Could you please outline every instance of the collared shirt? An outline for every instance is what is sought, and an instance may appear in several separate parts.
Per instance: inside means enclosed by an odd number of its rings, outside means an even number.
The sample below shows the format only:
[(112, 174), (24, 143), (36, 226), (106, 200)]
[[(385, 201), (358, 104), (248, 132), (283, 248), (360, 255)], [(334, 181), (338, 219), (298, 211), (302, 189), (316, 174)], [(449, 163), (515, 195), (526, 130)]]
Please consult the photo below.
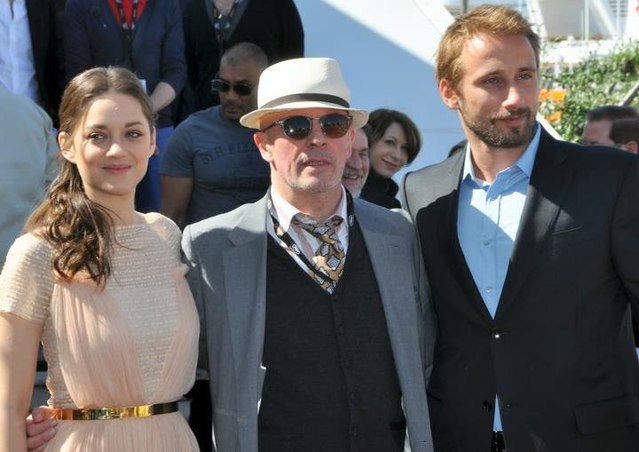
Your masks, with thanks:
[(15, 0), (12, 7), (7, 0), (0, 0), (0, 50), (0, 82), (12, 92), (19, 95), (28, 97), (37, 103), (39, 102), (38, 87), (36, 77), (29, 24), (25, 0)]
[[(270, 191), (270, 195), (275, 216), (283, 230), (289, 234), (293, 240), (300, 248), (309, 261), (312, 261), (315, 251), (320, 246), (320, 241), (315, 237), (300, 227), (292, 223), (293, 217), (298, 213), (304, 213), (285, 200), (271, 187)], [(322, 222), (336, 215), (342, 218), (343, 221), (337, 229), (337, 234), (346, 255), (348, 250), (348, 219), (346, 195), (345, 189), (341, 187), (342, 194), (340, 202), (335, 212), (325, 219), (315, 219)], [(289, 253), (300, 267), (307, 272), (307, 265), (292, 252), (283, 240), (278, 237), (274, 229), (273, 223), (269, 218), (267, 221), (267, 231), (276, 241), (281, 246)]]
[[(531, 175), (541, 135), (541, 128), (538, 124), (533, 138), (518, 160), (510, 167), (500, 171), (492, 183), (488, 183), (478, 178), (475, 174), (471, 158), (470, 145), (467, 146), (460, 190), (458, 212), (458, 237), (466, 262), (489, 313), (494, 318), (497, 310), (520, 220), (526, 199)], [(499, 406), (495, 403), (494, 431), (502, 431)]]

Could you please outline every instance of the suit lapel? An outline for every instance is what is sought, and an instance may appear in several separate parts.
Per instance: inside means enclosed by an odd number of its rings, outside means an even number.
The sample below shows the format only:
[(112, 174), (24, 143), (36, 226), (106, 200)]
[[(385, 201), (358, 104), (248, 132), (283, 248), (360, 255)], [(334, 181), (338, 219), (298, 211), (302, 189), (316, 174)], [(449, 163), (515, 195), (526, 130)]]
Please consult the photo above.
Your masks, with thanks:
[(403, 326), (412, 324), (410, 320), (411, 314), (408, 310), (402, 308), (403, 301), (413, 297), (414, 287), (406, 287), (406, 266), (397, 264), (401, 262), (410, 262), (409, 256), (405, 255), (407, 251), (402, 244), (406, 240), (397, 236), (381, 231), (374, 230), (364, 215), (358, 215), (358, 221), (376, 279), (386, 315), (390, 334), (391, 329), (395, 330), (394, 325), (403, 325), (395, 332), (401, 335), (411, 335), (413, 331), (402, 331)]
[(144, 43), (146, 36), (149, 36), (149, 34), (146, 30), (151, 22), (154, 11), (158, 3), (154, 1), (147, 1), (147, 2), (141, 15), (138, 15), (136, 26), (136, 30), (134, 34), (133, 41), (133, 46), (137, 52), (143, 51), (142, 47), (141, 47)]
[[(223, 253), (223, 262), (225, 297), (228, 312), (236, 376), (240, 382), (238, 396), (240, 413), (250, 413), (255, 410), (256, 403), (260, 396), (262, 383), (256, 372), (261, 361), (265, 323), (266, 255), (267, 242), (266, 219), (266, 197), (250, 208), (234, 229), (229, 232), (228, 238), (231, 244)], [(250, 388), (249, 394), (242, 394), (241, 388)]]
[(531, 177), (529, 189), (520, 222), (518, 233), (513, 248), (507, 274), (496, 315), (498, 317), (506, 311), (514, 301), (529, 272), (537, 261), (541, 245), (556, 220), (563, 198), (572, 179), (572, 170), (566, 161), (566, 156), (558, 142), (542, 129), (542, 135)]
[(467, 298), (484, 321), (492, 322), (490, 314), (478, 290), (471, 272), (468, 266), (459, 241), (457, 222), (458, 218), (459, 196), (459, 189), (464, 162), (464, 153), (459, 153), (457, 158), (451, 162), (447, 175), (444, 179), (450, 185), (447, 209), (446, 214), (441, 216), (443, 223), (438, 229), (441, 231), (442, 255), (447, 256), (448, 264), (451, 269), (454, 273), (459, 275), (460, 284)]
[(421, 355), (420, 348), (420, 338), (415, 319), (417, 306), (413, 301), (420, 289), (411, 284), (406, 284), (407, 277), (413, 270), (412, 250), (406, 247), (407, 239), (393, 234), (386, 230), (380, 230), (373, 216), (369, 216), (366, 206), (356, 204), (356, 215), (378, 286), (383, 307), (389, 336), (398, 374), (402, 375), (401, 380), (417, 382), (423, 377), (421, 364), (413, 358)]

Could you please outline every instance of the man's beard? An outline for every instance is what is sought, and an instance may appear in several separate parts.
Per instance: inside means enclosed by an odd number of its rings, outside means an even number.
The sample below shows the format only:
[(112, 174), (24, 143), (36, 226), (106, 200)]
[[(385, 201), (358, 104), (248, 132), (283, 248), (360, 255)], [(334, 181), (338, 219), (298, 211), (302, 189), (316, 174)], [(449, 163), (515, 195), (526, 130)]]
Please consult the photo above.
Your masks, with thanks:
[(460, 109), (460, 113), (465, 124), (479, 139), (487, 145), (494, 148), (515, 148), (526, 145), (529, 143), (533, 136), (535, 128), (535, 121), (529, 108), (522, 108), (510, 113), (513, 115), (521, 115), (525, 116), (526, 120), (523, 127), (511, 127), (506, 131), (499, 130), (494, 123), (499, 119), (503, 119), (508, 118), (503, 115), (492, 118), (486, 121), (474, 121), (466, 117), (464, 111)]

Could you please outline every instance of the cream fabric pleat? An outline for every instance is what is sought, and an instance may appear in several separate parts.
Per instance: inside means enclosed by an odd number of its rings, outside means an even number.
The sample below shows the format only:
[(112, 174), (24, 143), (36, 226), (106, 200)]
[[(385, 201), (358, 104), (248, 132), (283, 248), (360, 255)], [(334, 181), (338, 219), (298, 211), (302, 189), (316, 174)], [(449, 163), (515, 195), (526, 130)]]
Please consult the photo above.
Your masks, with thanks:
[(101, 293), (93, 282), (76, 280), (71, 283), (61, 283), (56, 285), (53, 293), (52, 316), (61, 370), (69, 393), (77, 407), (83, 409), (116, 406), (140, 405), (145, 403), (142, 381), (134, 341), (126, 321), (122, 316), (117, 306), (107, 292)]
[[(116, 303), (111, 299), (106, 291), (100, 292), (93, 282), (59, 283), (55, 285), (51, 309), (61, 369), (69, 394), (78, 408), (94, 408), (168, 402), (179, 399), (193, 384), (197, 359), (197, 343), (199, 332), (199, 324), (192, 296), (184, 277), (186, 266), (181, 265), (172, 272), (177, 293), (178, 327), (164, 361), (161, 380), (151, 400), (145, 400), (142, 377), (132, 334)], [(135, 419), (92, 421), (60, 421), (56, 436), (47, 446), (46, 451), (84, 452), (89, 451), (149, 451), (158, 452), (197, 451), (199, 446), (180, 412)]]
[(56, 436), (47, 446), (46, 451), (77, 452), (95, 452), (102, 451), (125, 452), (191, 452), (199, 450), (197, 443), (185, 419), (180, 412), (145, 418), (121, 420), (87, 421), (68, 421), (60, 422)]

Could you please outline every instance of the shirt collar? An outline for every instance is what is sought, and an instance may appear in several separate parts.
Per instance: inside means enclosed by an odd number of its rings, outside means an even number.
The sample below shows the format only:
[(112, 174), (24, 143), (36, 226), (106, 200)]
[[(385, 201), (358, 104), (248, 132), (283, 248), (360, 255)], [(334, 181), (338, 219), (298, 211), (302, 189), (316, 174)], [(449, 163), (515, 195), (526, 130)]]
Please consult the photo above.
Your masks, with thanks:
[[(298, 213), (304, 213), (292, 205), (282, 197), (271, 187), (270, 194), (274, 211), (278, 221), (282, 228), (286, 231), (290, 228), (290, 224), (294, 216)], [(346, 193), (343, 185), (341, 188), (341, 198), (339, 203), (335, 212), (328, 217), (329, 218), (336, 215), (342, 218), (343, 222), (342, 224), (346, 224), (347, 218), (347, 212)], [(322, 219), (316, 219), (319, 221)]]
[[(517, 167), (530, 178), (532, 171), (540, 140), (541, 132), (541, 126), (537, 122), (535, 131), (531, 141), (517, 161), (510, 167), (499, 172), (501, 173), (513, 167)], [(481, 186), (486, 182), (477, 178), (475, 174), (471, 159), (470, 144), (468, 143), (465, 149), (465, 157), (462, 177), (462, 181), (469, 179), (474, 181)]]

